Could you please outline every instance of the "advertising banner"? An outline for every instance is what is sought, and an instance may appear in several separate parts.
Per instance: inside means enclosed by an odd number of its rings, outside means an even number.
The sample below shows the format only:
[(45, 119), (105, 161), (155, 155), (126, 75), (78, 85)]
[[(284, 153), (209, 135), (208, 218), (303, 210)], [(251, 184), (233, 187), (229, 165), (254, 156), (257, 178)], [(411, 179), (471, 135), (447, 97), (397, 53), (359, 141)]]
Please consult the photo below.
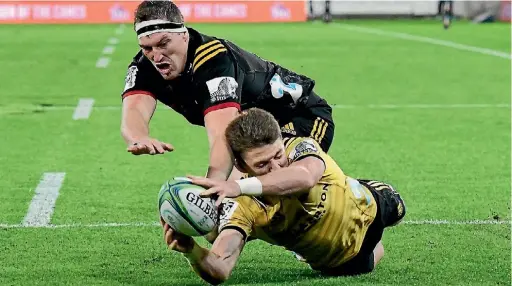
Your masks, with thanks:
[[(0, 24), (15, 24), (38, 23), (58, 24), (81, 23), (132, 23), (135, 10), (140, 1), (4, 1), (0, 5)], [(307, 21), (306, 1), (174, 1), (183, 13), (186, 22), (190, 23), (207, 22), (211, 23), (248, 22), (294, 22)]]

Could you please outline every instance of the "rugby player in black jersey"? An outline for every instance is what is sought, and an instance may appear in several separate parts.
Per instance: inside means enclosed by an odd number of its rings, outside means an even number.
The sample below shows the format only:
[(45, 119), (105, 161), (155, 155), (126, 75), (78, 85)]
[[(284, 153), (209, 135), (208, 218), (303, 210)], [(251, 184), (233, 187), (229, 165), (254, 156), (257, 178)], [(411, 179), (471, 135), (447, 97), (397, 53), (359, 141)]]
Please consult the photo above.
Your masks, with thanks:
[(310, 137), (317, 141), (323, 150), (327, 152), (334, 137), (334, 126), (331, 107), (313, 91), (314, 81), (306, 76), (298, 74), (279, 65), (261, 58), (241, 48), (227, 40), (206, 35), (184, 25), (184, 19), (177, 6), (170, 1), (144, 1), (138, 7), (135, 13), (134, 27), (141, 49), (129, 65), (122, 94), (123, 108), (121, 131), (123, 137), (128, 145), (128, 151), (135, 155), (146, 154), (162, 154), (173, 150), (172, 145), (151, 137), (149, 133), (149, 123), (158, 101), (170, 107), (185, 117), (191, 124), (204, 126), (207, 132), (210, 149), (210, 157), (207, 178), (226, 180), (232, 174), (233, 178), (240, 178), (240, 174), (233, 167), (233, 157), (228, 147), (224, 134), (226, 127), (241, 111), (253, 107), (264, 109), (274, 115), (280, 125), (284, 137)]

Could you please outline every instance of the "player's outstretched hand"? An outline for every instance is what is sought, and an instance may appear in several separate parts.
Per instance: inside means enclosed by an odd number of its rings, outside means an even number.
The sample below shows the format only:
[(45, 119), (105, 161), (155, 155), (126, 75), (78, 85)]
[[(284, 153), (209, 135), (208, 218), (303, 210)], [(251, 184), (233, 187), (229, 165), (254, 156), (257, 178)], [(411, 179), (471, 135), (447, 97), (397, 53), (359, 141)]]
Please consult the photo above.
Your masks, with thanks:
[(191, 176), (189, 174), (188, 178), (190, 178), (192, 183), (203, 187), (208, 189), (200, 193), (201, 197), (217, 197), (216, 202), (216, 206), (219, 207), (222, 202), (225, 198), (233, 198), (237, 197), (241, 195), (241, 191), (239, 186), (236, 182), (232, 181), (215, 180), (203, 177)]
[(128, 146), (127, 151), (135, 155), (149, 154), (150, 155), (163, 154), (166, 152), (170, 152), (174, 150), (173, 146), (171, 144), (159, 141), (158, 139), (148, 138), (141, 139), (134, 142)]
[(164, 221), (162, 217), (160, 217), (160, 222), (163, 228), (164, 239), (169, 249), (180, 252), (184, 253), (188, 253), (192, 251), (195, 242), (192, 237), (179, 233), (174, 230)]

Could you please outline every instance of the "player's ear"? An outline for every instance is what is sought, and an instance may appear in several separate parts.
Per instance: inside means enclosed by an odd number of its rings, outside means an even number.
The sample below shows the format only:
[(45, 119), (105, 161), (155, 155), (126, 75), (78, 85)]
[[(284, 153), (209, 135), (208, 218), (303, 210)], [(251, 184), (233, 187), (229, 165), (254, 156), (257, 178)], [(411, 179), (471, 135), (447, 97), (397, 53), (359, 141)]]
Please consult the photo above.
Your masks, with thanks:
[(189, 35), (188, 32), (185, 32), (182, 34), (183, 40), (185, 43), (188, 43), (189, 39)]

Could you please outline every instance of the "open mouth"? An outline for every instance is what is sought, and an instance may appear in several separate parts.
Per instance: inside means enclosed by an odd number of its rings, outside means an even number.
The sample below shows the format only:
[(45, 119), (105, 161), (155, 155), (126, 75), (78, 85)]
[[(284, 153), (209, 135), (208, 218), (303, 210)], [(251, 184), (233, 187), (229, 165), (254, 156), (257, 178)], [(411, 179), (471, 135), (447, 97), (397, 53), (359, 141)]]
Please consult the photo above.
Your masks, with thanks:
[(168, 73), (170, 71), (171, 67), (172, 66), (168, 63), (156, 63), (156, 67), (158, 68), (161, 73)]

